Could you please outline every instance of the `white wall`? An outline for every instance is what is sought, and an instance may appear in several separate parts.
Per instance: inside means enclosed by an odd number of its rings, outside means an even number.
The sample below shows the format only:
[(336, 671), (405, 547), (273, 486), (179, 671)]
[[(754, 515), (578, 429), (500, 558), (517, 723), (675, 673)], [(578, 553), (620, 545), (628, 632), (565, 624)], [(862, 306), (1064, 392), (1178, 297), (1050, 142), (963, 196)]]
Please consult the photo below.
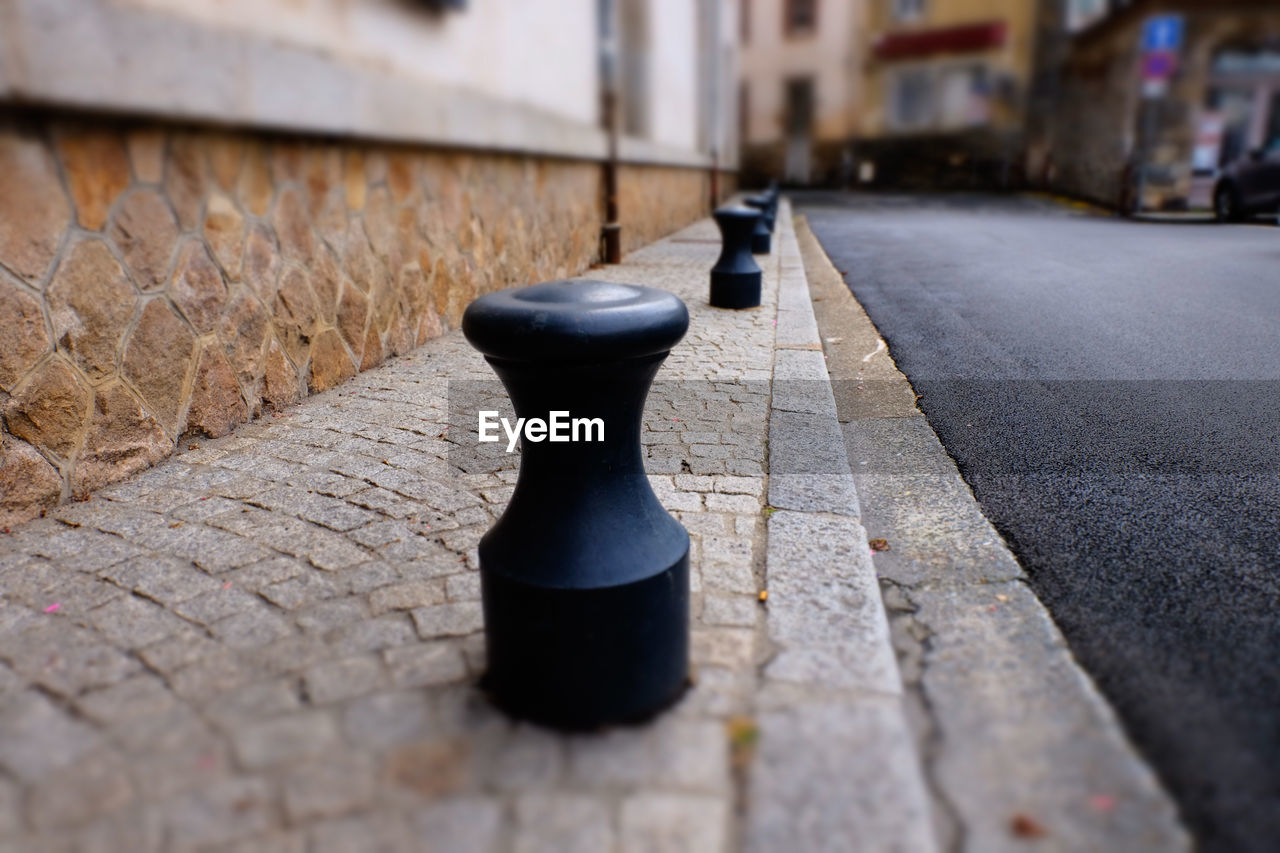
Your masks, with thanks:
[(698, 77), (698, 20), (695, 0), (650, 0), (650, 22), (649, 103), (651, 139), (660, 144), (689, 148), (696, 147), (698, 139), (699, 106)]
[[(596, 0), (469, 0), (466, 10), (435, 13), (412, 0), (0, 0), (0, 99), (249, 126), (591, 158), (604, 157), (607, 142), (601, 127)], [(625, 160), (705, 166), (708, 160), (698, 144), (704, 94), (699, 92), (697, 0), (646, 0), (651, 4), (650, 117), (648, 138), (622, 141)], [(730, 94), (722, 100), (727, 110), (736, 102)], [(705, 0), (729, 6), (734, 0)]]
[(469, 0), (466, 10), (437, 13), (401, 0), (120, 0), (117, 5), (160, 12), (222, 30), (264, 36), (280, 43), (320, 52), (340, 63), (388, 69), (403, 77), (447, 85), (538, 108), (562, 117), (592, 124), (599, 121), (595, 0), (538, 0), (529, 3), (506, 0)]

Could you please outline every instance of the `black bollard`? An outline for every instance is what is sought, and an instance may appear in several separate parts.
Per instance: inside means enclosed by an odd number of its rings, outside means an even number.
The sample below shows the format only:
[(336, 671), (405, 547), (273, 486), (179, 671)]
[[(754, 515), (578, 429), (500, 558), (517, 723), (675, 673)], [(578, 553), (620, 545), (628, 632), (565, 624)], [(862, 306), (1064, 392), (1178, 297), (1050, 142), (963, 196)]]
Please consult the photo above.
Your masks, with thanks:
[(752, 256), (753, 237), (761, 217), (759, 212), (744, 207), (725, 207), (716, 210), (713, 216), (722, 234), (722, 251), (711, 271), (710, 304), (715, 307), (735, 309), (755, 307), (761, 305), (762, 283), (762, 270)]
[(467, 308), (461, 324), (466, 338), (486, 357), (507, 390), (518, 418), (554, 420), (554, 412), (572, 420), (568, 442), (524, 432), (518, 481), (506, 511), (479, 542), (479, 553), (488, 665), (482, 684), (497, 705), (513, 715), (558, 728), (581, 729), (645, 720), (679, 697), (687, 680), (689, 632), (688, 534), (657, 500), (644, 472), (640, 435), (644, 401), (659, 366), (688, 329), (688, 309), (675, 295), (649, 288), (596, 281), (558, 281), (481, 296)]
[(751, 242), (751, 250), (753, 254), (766, 255), (771, 253), (771, 232), (767, 212), (762, 210), (753, 231)]
[[(745, 204), (760, 211), (762, 220), (768, 233), (772, 235), (774, 228), (774, 221), (776, 214), (776, 198), (767, 193), (754, 196), (750, 196), (744, 199)], [(756, 250), (753, 244), (753, 251), (757, 254), (768, 254), (770, 249), (766, 246), (763, 250)]]

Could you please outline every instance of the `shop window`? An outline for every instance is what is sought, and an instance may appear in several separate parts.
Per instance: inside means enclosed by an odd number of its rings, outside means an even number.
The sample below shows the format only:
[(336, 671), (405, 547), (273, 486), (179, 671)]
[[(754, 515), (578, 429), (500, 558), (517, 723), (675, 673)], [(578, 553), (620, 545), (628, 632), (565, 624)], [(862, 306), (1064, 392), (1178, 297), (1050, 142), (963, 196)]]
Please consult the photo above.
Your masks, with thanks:
[(923, 16), (925, 11), (925, 4), (926, 0), (889, 0), (892, 4), (892, 15), (894, 20), (899, 21), (911, 21), (919, 18)]
[(983, 65), (971, 65), (951, 68), (941, 73), (939, 87), (939, 119), (942, 126), (949, 128), (959, 128), (980, 126), (986, 124), (990, 117), (991, 84), (987, 68)]
[(933, 121), (934, 97), (932, 76), (928, 68), (899, 69), (889, 77), (889, 120), (891, 128), (900, 130), (917, 129), (930, 125)]

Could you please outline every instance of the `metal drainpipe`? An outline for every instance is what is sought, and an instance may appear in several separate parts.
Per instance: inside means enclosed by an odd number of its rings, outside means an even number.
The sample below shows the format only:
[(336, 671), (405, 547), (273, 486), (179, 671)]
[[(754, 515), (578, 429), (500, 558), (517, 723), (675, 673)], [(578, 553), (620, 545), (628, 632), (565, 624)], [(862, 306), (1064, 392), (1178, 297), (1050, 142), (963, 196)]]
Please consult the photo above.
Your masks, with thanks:
[(620, 224), (618, 206), (618, 141), (619, 133), (618, 110), (618, 49), (616, 0), (599, 0), (601, 98), (602, 126), (606, 132), (607, 151), (603, 169), (603, 179), (605, 199), (605, 221), (602, 227), (603, 259), (606, 264), (619, 264), (621, 260)]
[(719, 205), (719, 155), (722, 127), (721, 116), (721, 33), (720, 0), (709, 0), (709, 44), (703, 47), (709, 52), (710, 70), (710, 97), (708, 98), (711, 169), (710, 174), (710, 208), (713, 212)]

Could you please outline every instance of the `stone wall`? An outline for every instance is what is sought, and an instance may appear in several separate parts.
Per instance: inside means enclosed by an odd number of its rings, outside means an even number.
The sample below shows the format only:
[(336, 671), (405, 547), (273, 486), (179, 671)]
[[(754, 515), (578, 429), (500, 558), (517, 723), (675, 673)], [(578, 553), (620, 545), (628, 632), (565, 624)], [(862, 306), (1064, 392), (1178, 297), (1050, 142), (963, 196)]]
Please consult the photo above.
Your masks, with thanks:
[[(220, 436), (262, 412), (279, 410), (312, 391), (324, 390), (455, 325), (469, 300), (486, 291), (579, 273), (598, 259), (602, 209), (601, 166), (592, 162), (446, 151), (100, 121), (72, 122), (33, 116), (0, 125), (0, 522), (6, 526), (155, 463), (193, 436)], [(624, 232), (629, 250), (705, 214), (706, 174), (693, 169), (628, 167), (623, 180)]]
[[(708, 214), (711, 194), (711, 176), (708, 170), (660, 166), (621, 165), (618, 174), (618, 198), (622, 228), (621, 235), (624, 253), (636, 250)], [(734, 193), (736, 185), (733, 174), (721, 173), (718, 188), (721, 200)]]

